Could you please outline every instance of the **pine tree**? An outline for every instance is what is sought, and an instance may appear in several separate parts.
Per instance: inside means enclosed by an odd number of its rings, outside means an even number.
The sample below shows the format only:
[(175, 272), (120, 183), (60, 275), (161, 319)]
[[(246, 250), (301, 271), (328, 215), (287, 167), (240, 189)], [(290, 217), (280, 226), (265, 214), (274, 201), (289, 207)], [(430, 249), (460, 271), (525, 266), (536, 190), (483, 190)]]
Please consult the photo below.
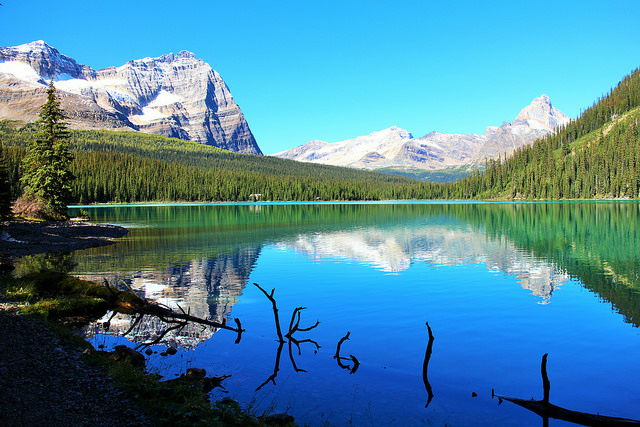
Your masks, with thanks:
[(70, 165), (72, 157), (68, 150), (70, 143), (63, 113), (52, 80), (47, 91), (47, 100), (41, 110), (38, 122), (39, 130), (35, 139), (29, 142), (26, 155), (23, 161), (24, 173), (21, 179), (24, 185), (24, 198), (30, 201), (43, 204), (45, 208), (41, 216), (53, 219), (66, 219), (67, 202), (71, 200), (71, 185), (74, 177), (70, 170)]

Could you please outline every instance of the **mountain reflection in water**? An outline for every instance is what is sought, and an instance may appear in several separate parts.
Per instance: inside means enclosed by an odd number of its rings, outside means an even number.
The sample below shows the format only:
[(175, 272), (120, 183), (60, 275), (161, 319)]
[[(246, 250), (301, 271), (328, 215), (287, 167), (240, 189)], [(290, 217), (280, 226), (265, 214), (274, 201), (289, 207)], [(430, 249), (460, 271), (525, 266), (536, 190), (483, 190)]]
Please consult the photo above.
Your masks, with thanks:
[[(244, 288), (264, 246), (275, 244), (280, 250), (302, 254), (314, 260), (339, 259), (358, 263), (390, 273), (400, 273), (419, 261), (434, 266), (473, 264), (482, 263), (490, 270), (512, 276), (544, 304), (549, 302), (554, 291), (573, 275), (584, 278), (585, 285), (616, 305), (636, 325), (638, 261), (638, 204), (587, 204), (414, 204), (289, 205), (237, 206), (164, 206), (148, 208), (141, 216), (141, 207), (94, 209), (92, 217), (113, 222), (143, 223), (148, 227), (131, 229), (130, 236), (119, 245), (77, 252), (75, 274), (99, 281), (104, 277), (111, 283), (123, 282), (142, 296), (174, 308), (181, 307), (200, 317), (221, 322), (227, 317)], [(168, 335), (165, 344), (192, 347), (209, 338), (215, 331), (198, 331), (186, 329), (178, 336)], [(140, 340), (158, 333), (162, 322), (149, 320), (132, 333), (133, 340)], [(120, 315), (112, 323), (111, 333), (117, 334), (129, 328), (132, 319)], [(618, 296), (619, 283), (632, 292), (622, 298)], [(619, 263), (620, 253), (627, 262)], [(615, 223), (614, 233), (608, 226)]]
[[(84, 279), (99, 281), (106, 279), (109, 283), (121, 286), (124, 285), (143, 298), (166, 306), (174, 311), (187, 310), (193, 316), (221, 323), (227, 320), (233, 306), (237, 301), (247, 283), (248, 277), (260, 254), (260, 248), (246, 248), (212, 258), (203, 258), (155, 271), (144, 271), (113, 274), (83, 274)], [(210, 338), (218, 329), (190, 323), (186, 327), (168, 333), (160, 342), (168, 346), (187, 348), (192, 348)], [(107, 333), (120, 336), (131, 329), (135, 321), (135, 317), (119, 313), (113, 317), (109, 313), (88, 328), (87, 336), (94, 336), (99, 333)], [(133, 342), (149, 342), (160, 335), (168, 326), (165, 322), (155, 316), (148, 316), (134, 326), (126, 336)], [(110, 328), (106, 331), (101, 328), (107, 321)]]

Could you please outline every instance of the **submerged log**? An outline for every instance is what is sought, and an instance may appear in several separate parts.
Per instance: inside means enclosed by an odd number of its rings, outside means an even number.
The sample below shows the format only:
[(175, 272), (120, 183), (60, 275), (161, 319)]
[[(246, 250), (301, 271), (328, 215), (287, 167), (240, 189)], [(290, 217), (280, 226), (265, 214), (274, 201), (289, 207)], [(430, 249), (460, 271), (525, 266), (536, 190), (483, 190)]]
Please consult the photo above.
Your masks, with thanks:
[(500, 398), (498, 399), (509, 401), (531, 411), (544, 418), (551, 418), (559, 420), (566, 421), (586, 426), (640, 426), (640, 421), (629, 419), (607, 416), (596, 414), (592, 414), (569, 410), (550, 403), (543, 400), (529, 400), (497, 395), (494, 396)]
[(548, 425), (549, 418), (570, 422), (586, 426), (640, 426), (640, 421), (637, 420), (586, 413), (566, 409), (550, 403), (549, 399), (550, 383), (547, 374), (546, 366), (548, 353), (545, 353), (542, 358), (541, 369), (541, 373), (543, 381), (543, 400), (523, 399), (495, 394), (492, 389), (492, 398), (496, 396), (499, 400), (499, 405), (504, 400), (511, 402), (531, 411), (543, 418), (544, 425)]

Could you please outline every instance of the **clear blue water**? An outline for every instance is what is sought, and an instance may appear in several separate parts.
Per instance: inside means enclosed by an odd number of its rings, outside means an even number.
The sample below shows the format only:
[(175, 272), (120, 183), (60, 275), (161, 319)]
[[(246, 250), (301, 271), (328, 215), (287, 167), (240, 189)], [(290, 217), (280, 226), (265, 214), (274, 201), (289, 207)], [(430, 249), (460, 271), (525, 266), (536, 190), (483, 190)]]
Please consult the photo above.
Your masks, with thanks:
[[(640, 419), (640, 204), (587, 202), (583, 203), (457, 203), (307, 204), (111, 206), (85, 208), (95, 221), (122, 224), (130, 228), (129, 235), (113, 246), (74, 252), (74, 274), (98, 280), (124, 281), (140, 294), (174, 307), (190, 308), (193, 314), (219, 321), (240, 318), (246, 331), (237, 345), (234, 332), (193, 329), (169, 336), (149, 359), (150, 369), (170, 378), (192, 366), (205, 368), (210, 375), (232, 375), (223, 382), (228, 393), (215, 389), (212, 398), (231, 397), (257, 411), (289, 412), (303, 425), (541, 425), (540, 417), (506, 401), (501, 406), (490, 394), (542, 399), (541, 356), (547, 352), (552, 403), (574, 410)], [(309, 343), (301, 343), (301, 354), (284, 344), (275, 381), (255, 390), (273, 374), (278, 347), (271, 304), (253, 282), (269, 290), (274, 289), (283, 328), (287, 327), (294, 308), (303, 306), (301, 327), (320, 321), (318, 328), (294, 336), (316, 340), (320, 349)], [(88, 332), (94, 344), (111, 346), (127, 339), (116, 335), (126, 329), (131, 319), (121, 318), (106, 335), (97, 328)], [(337, 343), (348, 331), (351, 338), (342, 345), (341, 356), (353, 355), (361, 362), (355, 374), (341, 368), (334, 357)], [(427, 378), (435, 396), (428, 406), (422, 367), (428, 340), (427, 321), (435, 337)], [(162, 330), (160, 323), (147, 322), (129, 338), (137, 344)], [(159, 354), (168, 345), (179, 347), (178, 355), (164, 357)], [(552, 419), (551, 425), (569, 425)]]

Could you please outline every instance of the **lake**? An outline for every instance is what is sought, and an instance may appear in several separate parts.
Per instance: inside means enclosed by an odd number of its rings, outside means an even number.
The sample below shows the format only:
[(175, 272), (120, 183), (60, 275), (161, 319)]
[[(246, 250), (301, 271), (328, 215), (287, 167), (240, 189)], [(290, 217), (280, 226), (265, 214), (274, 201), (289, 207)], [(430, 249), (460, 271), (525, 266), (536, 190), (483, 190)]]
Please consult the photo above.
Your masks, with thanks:
[[(148, 360), (149, 369), (171, 379), (191, 367), (205, 368), (210, 375), (232, 375), (223, 382), (227, 392), (215, 388), (212, 398), (230, 397), (257, 411), (286, 412), (295, 416), (297, 423), (313, 425), (542, 425), (542, 418), (509, 402), (499, 403), (492, 393), (528, 399), (542, 399), (541, 358), (547, 352), (551, 403), (573, 410), (640, 420), (640, 203), (634, 202), (484, 203), (401, 203), (225, 204), (85, 207), (94, 221), (125, 225), (131, 233), (116, 245), (75, 252), (64, 260), (75, 275), (129, 287), (147, 298), (219, 322), (239, 318), (246, 331), (237, 345), (235, 332), (193, 326), (167, 333)], [(320, 324), (309, 331), (296, 331), (294, 338), (304, 342), (279, 345), (271, 303), (254, 283), (273, 293), (285, 334), (295, 307), (301, 307), (299, 328)], [(133, 319), (117, 316), (106, 333), (101, 322), (86, 330), (93, 344), (110, 347), (128, 340), (119, 335), (128, 330)], [(160, 336), (167, 326), (157, 319), (144, 319), (127, 335), (133, 346)], [(429, 340), (427, 321), (434, 335), (430, 356), (426, 359)], [(177, 355), (161, 356), (167, 346), (178, 347)], [(334, 358), (339, 341), (349, 332), (349, 340), (342, 340), (339, 359)], [(571, 425), (552, 420), (550, 425)]]

